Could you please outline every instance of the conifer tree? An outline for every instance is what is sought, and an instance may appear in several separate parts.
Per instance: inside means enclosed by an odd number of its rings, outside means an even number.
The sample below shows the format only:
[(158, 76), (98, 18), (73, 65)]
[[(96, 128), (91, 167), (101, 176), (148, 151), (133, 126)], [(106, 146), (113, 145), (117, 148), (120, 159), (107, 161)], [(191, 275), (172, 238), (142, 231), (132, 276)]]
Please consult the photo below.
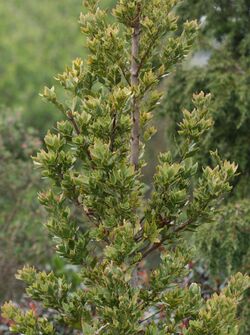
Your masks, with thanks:
[[(249, 148), (250, 104), (249, 85), (250, 77), (249, 72), (250, 42), (249, 0), (212, 0), (207, 3), (202, 0), (185, 0), (177, 10), (183, 21), (185, 17), (195, 18), (202, 23), (195, 49), (194, 58), (191, 64), (182, 64), (169, 78), (166, 89), (165, 102), (163, 102), (163, 112), (170, 116), (174, 129), (168, 128), (168, 134), (172, 135), (176, 129), (175, 125), (180, 121), (181, 117), (179, 111), (184, 106), (188, 108), (191, 104), (191, 93), (199, 91), (210, 92), (213, 97), (212, 106), (215, 124), (205, 144), (206, 148), (218, 148), (226, 159), (237, 161), (239, 173), (234, 182), (235, 188), (231, 195), (236, 195), (237, 199), (249, 196), (250, 154)], [(201, 156), (205, 165), (208, 161), (209, 157), (205, 153)], [(208, 62), (200, 61), (200, 56), (205, 57)]]
[[(220, 214), (215, 217), (216, 222), (207, 224), (201, 227), (195, 236), (196, 244), (198, 248), (198, 257), (207, 268), (210, 282), (214, 288), (218, 287), (218, 283), (223, 283), (229, 276), (238, 271), (249, 274), (249, 240), (250, 236), (249, 221), (249, 179), (250, 155), (249, 146), (250, 106), (249, 83), (250, 35), (249, 0), (212, 0), (208, 2), (201, 0), (185, 0), (178, 8), (178, 13), (183, 21), (187, 17), (192, 17), (203, 23), (199, 33), (192, 62), (184, 63), (168, 78), (165, 97), (163, 103), (163, 113), (167, 115), (168, 121), (167, 133), (170, 141), (176, 130), (176, 125), (182, 119), (179, 110), (184, 106), (189, 108), (191, 101), (190, 93), (200, 91), (211, 92), (213, 99), (211, 106), (213, 111), (214, 127), (207, 137), (199, 156), (203, 164), (207, 164), (210, 159), (206, 149), (218, 148), (223, 157), (237, 162), (239, 172), (234, 181), (234, 188), (228, 197), (228, 202), (222, 209)], [(250, 310), (249, 306), (250, 290), (240, 305), (242, 324), (240, 334), (245, 335), (250, 333)], [(206, 54), (207, 62), (201, 66), (198, 56)]]
[[(203, 300), (199, 287), (195, 283), (188, 287), (182, 286), (191, 254), (184, 245), (183, 237), (186, 232), (213, 218), (216, 204), (223, 195), (231, 189), (230, 182), (238, 167), (233, 163), (221, 160), (216, 152), (212, 153), (216, 167), (203, 167), (203, 174), (194, 186), (192, 179), (200, 167), (193, 157), (199, 147), (203, 135), (211, 128), (213, 123), (209, 110), (210, 96), (201, 93), (193, 97), (194, 110), (183, 112), (183, 120), (179, 126), (179, 134), (184, 139), (177, 155), (167, 152), (160, 155), (150, 198), (145, 197), (146, 187), (142, 180), (144, 162), (143, 158), (144, 146), (156, 130), (152, 126), (152, 113), (160, 102), (161, 94), (158, 89), (160, 82), (171, 70), (174, 65), (185, 57), (193, 43), (197, 29), (197, 23), (192, 21), (180, 26), (174, 12), (178, 0), (119, 0), (112, 13), (114, 18), (109, 21), (108, 12), (99, 7), (98, 1), (88, 0), (84, 2), (89, 12), (80, 16), (81, 30), (86, 35), (89, 55), (86, 61), (77, 58), (57, 79), (68, 94), (64, 101), (60, 100), (55, 88), (45, 88), (43, 96), (64, 114), (64, 120), (58, 123), (55, 131), (49, 132), (45, 138), (46, 149), (39, 152), (33, 161), (42, 171), (42, 175), (50, 180), (51, 188), (38, 196), (50, 215), (47, 226), (56, 243), (57, 252), (71, 263), (78, 266), (82, 286), (73, 291), (69, 282), (53, 273), (37, 272), (33, 267), (25, 267), (17, 276), (28, 285), (27, 292), (31, 298), (42, 302), (45, 307), (56, 310), (61, 321), (86, 335), (109, 334), (144, 334), (148, 335), (161, 334), (237, 334), (236, 308), (243, 292), (249, 283), (249, 278), (239, 273), (232, 278), (224, 290), (207, 301)], [(24, 312), (10, 302), (3, 307), (3, 316), (12, 320), (12, 331), (24, 334), (57, 334), (52, 324), (45, 318), (38, 318), (33, 311)], [(159, 265), (146, 269), (146, 278), (140, 277), (140, 265), (154, 253), (160, 256)], [(178, 37), (173, 38), (172, 33), (182, 31)]]

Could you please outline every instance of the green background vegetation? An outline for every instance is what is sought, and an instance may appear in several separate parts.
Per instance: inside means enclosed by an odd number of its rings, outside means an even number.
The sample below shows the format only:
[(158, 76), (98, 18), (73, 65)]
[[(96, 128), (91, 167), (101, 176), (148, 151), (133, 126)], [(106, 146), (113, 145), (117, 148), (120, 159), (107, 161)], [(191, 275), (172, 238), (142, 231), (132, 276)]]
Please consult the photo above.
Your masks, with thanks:
[[(44, 103), (38, 94), (42, 91), (44, 85), (52, 86), (54, 82), (53, 78), (57, 73), (61, 73), (65, 66), (70, 65), (72, 60), (80, 56), (84, 58), (83, 37), (80, 33), (78, 21), (80, 12), (83, 11), (82, 0), (43, 0), (39, 1), (29, 0), (10, 0), (6, 1), (0, 1), (0, 53), (1, 57), (0, 68), (0, 103), (4, 106), (22, 108), (23, 121), (28, 125), (38, 128), (40, 132), (44, 132), (58, 117), (54, 109)], [(102, 5), (108, 5), (114, 1), (111, 0), (104, 0)]]

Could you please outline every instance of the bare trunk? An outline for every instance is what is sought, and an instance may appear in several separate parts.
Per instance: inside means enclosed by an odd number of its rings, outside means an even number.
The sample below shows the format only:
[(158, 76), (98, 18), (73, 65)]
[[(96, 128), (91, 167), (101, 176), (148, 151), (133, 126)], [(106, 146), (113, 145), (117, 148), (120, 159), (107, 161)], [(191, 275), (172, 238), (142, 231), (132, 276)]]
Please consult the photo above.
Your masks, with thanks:
[[(139, 153), (140, 131), (140, 108), (139, 99), (136, 95), (133, 97), (132, 116), (132, 123), (131, 146), (131, 163), (134, 165), (135, 169), (138, 169), (139, 163)], [(131, 63), (131, 87), (135, 87), (139, 85), (139, 65), (138, 61), (139, 55), (140, 33), (140, 13), (141, 9), (139, 4), (136, 16), (133, 27), (132, 44), (132, 48), (131, 52), (132, 56)]]

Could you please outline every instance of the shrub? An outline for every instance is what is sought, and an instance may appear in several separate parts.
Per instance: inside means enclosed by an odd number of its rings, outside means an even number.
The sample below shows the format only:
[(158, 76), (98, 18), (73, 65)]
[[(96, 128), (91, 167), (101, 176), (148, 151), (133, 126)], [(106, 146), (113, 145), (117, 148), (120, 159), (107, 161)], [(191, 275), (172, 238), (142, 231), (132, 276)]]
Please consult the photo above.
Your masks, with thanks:
[[(50, 215), (47, 226), (57, 245), (58, 253), (73, 264), (78, 265), (82, 286), (73, 291), (69, 282), (53, 273), (37, 272), (33, 267), (25, 267), (17, 276), (28, 285), (27, 292), (32, 299), (41, 301), (46, 308), (53, 308), (64, 323), (85, 334), (193, 334), (237, 334), (236, 308), (244, 289), (248, 286), (249, 278), (239, 273), (232, 278), (224, 290), (207, 301), (202, 300), (199, 286), (194, 283), (188, 287), (181, 286), (191, 254), (184, 245), (183, 238), (186, 231), (193, 230), (203, 222), (215, 217), (215, 207), (222, 195), (231, 189), (230, 182), (237, 169), (236, 164), (220, 160), (217, 153), (211, 154), (218, 160), (215, 167), (204, 167), (202, 175), (196, 184), (191, 183), (199, 167), (193, 158), (203, 136), (213, 124), (209, 110), (210, 96), (202, 93), (193, 97), (194, 108), (192, 112), (184, 110), (182, 122), (179, 126), (179, 135), (185, 139), (175, 160), (169, 151), (160, 155), (150, 199), (145, 198), (146, 188), (141, 179), (144, 164), (143, 155), (144, 146), (156, 130), (151, 126), (152, 112), (160, 102), (159, 84), (175, 64), (183, 59), (192, 45), (197, 28), (196, 22), (187, 22), (180, 26), (174, 12), (176, 0), (140, 0), (118, 1), (113, 11), (114, 22), (107, 20), (107, 12), (100, 8), (95, 0), (85, 1), (89, 13), (80, 16), (81, 29), (87, 36), (87, 46), (90, 53), (86, 62), (78, 59), (57, 79), (69, 94), (66, 101), (60, 101), (54, 88), (45, 88), (43, 96), (57, 107), (64, 115), (64, 120), (57, 124), (56, 131), (48, 133), (45, 138), (46, 150), (40, 151), (34, 159), (35, 163), (42, 171), (42, 175), (50, 180), (51, 188), (40, 194), (39, 199)], [(12, 320), (12, 330), (23, 334), (56, 334), (53, 325), (45, 317), (37, 318), (32, 311), (24, 312), (12, 303), (7, 303), (3, 308), (4, 316)], [(141, 279), (140, 268), (142, 261), (146, 260), (154, 253), (160, 256), (159, 265), (147, 270), (145, 278)], [(81, 210), (85, 224), (74, 214)], [(181, 29), (179, 37), (173, 38), (171, 34)]]

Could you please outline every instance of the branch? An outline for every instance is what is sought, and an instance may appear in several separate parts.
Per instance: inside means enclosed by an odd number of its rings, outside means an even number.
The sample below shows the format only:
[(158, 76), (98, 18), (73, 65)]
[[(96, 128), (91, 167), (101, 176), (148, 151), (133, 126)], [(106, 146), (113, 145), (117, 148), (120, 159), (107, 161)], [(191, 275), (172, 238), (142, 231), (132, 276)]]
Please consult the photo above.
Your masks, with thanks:
[[(78, 135), (82, 134), (81, 133), (79, 128), (76, 122), (72, 111), (71, 110), (67, 111), (63, 104), (56, 100), (52, 102), (63, 114), (63, 115), (67, 117), (68, 119), (72, 124), (77, 134)], [(92, 159), (91, 154), (88, 148), (86, 148), (87, 155), (90, 161), (92, 161)]]
[(151, 39), (150, 43), (149, 43), (148, 47), (143, 55), (142, 55), (138, 70), (139, 72), (142, 67), (149, 54), (157, 39), (157, 35), (159, 34), (159, 28), (156, 33), (155, 33)]
[(185, 229), (188, 225), (192, 223), (193, 220), (190, 219), (188, 220), (179, 226), (174, 230), (174, 233), (177, 233), (181, 231), (185, 230)]
[[(78, 136), (79, 135), (81, 134), (81, 133), (79, 128), (76, 122), (73, 114), (72, 111), (68, 111), (66, 114), (67, 117), (72, 124)], [(88, 148), (86, 148), (87, 155), (90, 161), (92, 161), (91, 153), (90, 152)]]
[[(87, 208), (85, 207), (84, 209), (84, 204), (79, 201), (76, 189), (76, 186), (73, 187), (74, 194), (73, 192), (73, 197), (70, 197), (71, 202), (75, 204), (75, 206), (79, 207), (83, 210), (84, 214), (88, 217), (89, 221), (95, 225), (97, 227), (99, 227), (99, 225), (98, 221), (100, 221), (100, 219), (95, 217), (95, 213), (93, 212)], [(64, 179), (64, 175), (61, 173), (59, 174), (60, 182), (61, 183), (62, 183)], [(109, 240), (108, 236), (104, 236), (104, 241), (108, 244), (110, 244), (110, 240)], [(96, 222), (97, 220), (97, 224)]]
[(167, 236), (166, 238), (162, 239), (163, 240), (159, 242), (154, 244), (147, 250), (142, 254), (141, 260), (145, 258), (154, 251), (158, 249), (159, 247), (163, 245), (163, 243), (167, 240)]
[(74, 118), (72, 111), (68, 111), (66, 114), (69, 120), (72, 124), (78, 136), (79, 134), (80, 136), (80, 130)]
[[(122, 73), (122, 74), (124, 77), (128, 85), (131, 86), (131, 82), (130, 82), (123, 66), (121, 65), (123, 64), (119, 64), (119, 67)], [(127, 72), (129, 72), (128, 70)]]
[(112, 128), (110, 138), (110, 151), (113, 152), (114, 150), (114, 146), (115, 136), (117, 121), (117, 112), (115, 112), (113, 117)]
[[(140, 229), (137, 234), (136, 234), (134, 238), (136, 242), (138, 242), (142, 239), (144, 230), (143, 223), (144, 219), (145, 221), (145, 216), (143, 216), (140, 221), (141, 228)], [(162, 218), (162, 216), (160, 216), (160, 219), (159, 228), (163, 228), (165, 226), (170, 224), (171, 222), (171, 220)]]
[[(83, 208), (84, 213), (88, 218), (90, 222), (94, 224), (94, 226), (98, 228), (99, 227), (98, 220), (98, 218), (96, 223), (96, 218), (93, 212), (86, 208), (84, 208), (84, 206), (80, 201), (79, 203), (78, 197), (74, 197), (73, 199), (76, 205), (80, 207), (82, 210)], [(109, 238), (105, 236), (103, 238), (105, 242), (109, 245), (110, 243)]]
[(104, 329), (109, 326), (109, 323), (108, 323), (104, 325), (98, 329), (95, 333), (95, 335), (101, 334), (99, 333)]
[[(142, 258), (140, 259), (144, 259), (145, 258), (154, 251), (161, 247), (168, 238), (168, 236), (166, 236), (159, 242), (155, 243), (147, 249), (144, 251), (142, 251)], [(174, 233), (181, 231), (181, 230), (185, 229), (185, 227), (191, 223), (191, 220), (188, 220), (188, 221), (182, 224), (181, 226), (177, 227)], [(169, 224), (171, 221), (167, 219), (163, 219), (163, 217), (161, 223), (160, 227), (163, 227)]]
[(188, 227), (189, 225), (197, 220), (202, 212), (206, 209), (209, 204), (211, 200), (209, 200), (211, 199), (207, 200), (196, 214), (196, 217), (191, 218), (186, 221), (179, 226), (174, 230), (174, 233), (177, 233), (186, 229), (187, 225)]
[(150, 315), (144, 319), (139, 321), (140, 324), (145, 322), (149, 320), (160, 313), (161, 313), (161, 310), (157, 311), (154, 313)]
[[(168, 239), (168, 235), (167, 237), (165, 237), (159, 242), (154, 244), (142, 254), (142, 258), (140, 259), (144, 259), (145, 258), (154, 251), (156, 250), (163, 245), (163, 243)], [(190, 219), (189, 219), (175, 229), (174, 229), (173, 233), (178, 233), (186, 229), (187, 226), (191, 224), (194, 220)]]

